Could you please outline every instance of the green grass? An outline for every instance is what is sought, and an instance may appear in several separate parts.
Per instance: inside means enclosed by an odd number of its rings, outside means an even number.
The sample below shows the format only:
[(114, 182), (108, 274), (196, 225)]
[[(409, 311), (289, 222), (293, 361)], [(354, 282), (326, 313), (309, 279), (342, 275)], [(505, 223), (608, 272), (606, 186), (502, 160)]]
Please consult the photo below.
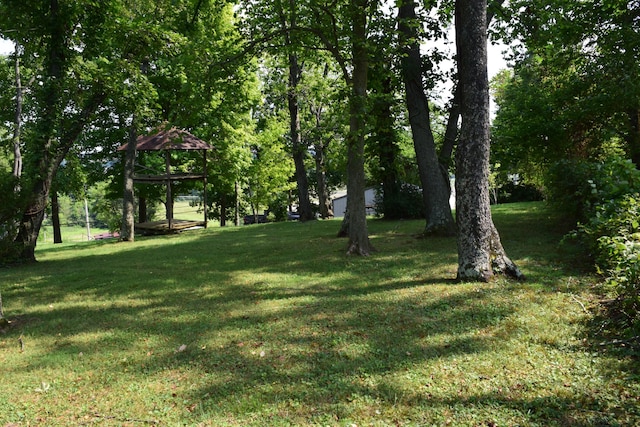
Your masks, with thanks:
[(335, 238), (339, 221), (273, 223), (224, 229), (215, 228), (162, 237), (140, 238), (133, 244), (107, 242), (73, 243), (39, 248), (37, 265), (0, 270), (0, 288), (10, 325), (0, 336), (0, 425), (146, 425), (263, 426), (267, 425), (408, 426), (553, 426), (636, 425), (640, 423), (640, 388), (633, 360), (594, 350), (586, 334), (587, 311), (593, 304), (593, 279), (568, 263), (556, 246), (561, 234), (554, 219), (540, 203), (498, 206), (493, 212), (506, 249), (530, 279), (524, 284), (500, 280), (487, 284), (455, 283), (456, 239), (417, 238), (424, 225), (422, 221), (369, 221), (370, 236), (378, 251), (368, 258), (345, 257), (346, 241)]

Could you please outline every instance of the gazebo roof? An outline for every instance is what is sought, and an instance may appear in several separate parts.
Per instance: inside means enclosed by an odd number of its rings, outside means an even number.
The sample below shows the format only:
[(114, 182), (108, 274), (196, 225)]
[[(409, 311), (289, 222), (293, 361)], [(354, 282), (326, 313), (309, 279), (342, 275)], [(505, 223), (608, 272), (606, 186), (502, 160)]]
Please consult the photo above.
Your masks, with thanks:
[[(214, 147), (186, 131), (173, 127), (169, 129), (163, 128), (154, 134), (137, 137), (137, 151), (181, 150), (212, 150)], [(117, 150), (125, 150), (127, 145), (125, 144)]]

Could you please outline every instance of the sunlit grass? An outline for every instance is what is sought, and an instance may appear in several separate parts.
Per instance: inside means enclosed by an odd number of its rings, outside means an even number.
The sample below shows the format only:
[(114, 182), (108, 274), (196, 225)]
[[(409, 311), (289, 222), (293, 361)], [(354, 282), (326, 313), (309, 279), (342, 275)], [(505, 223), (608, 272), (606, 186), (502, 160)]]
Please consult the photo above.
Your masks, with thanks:
[(540, 203), (499, 207), (493, 211), (505, 247), (531, 280), (523, 284), (500, 280), (487, 284), (455, 284), (456, 239), (418, 239), (424, 224), (420, 221), (390, 222), (371, 220), (368, 227), (377, 252), (366, 258), (345, 256), (346, 241), (334, 237), (340, 222), (286, 223), (194, 231), (178, 235), (137, 239), (135, 243), (93, 242), (39, 248), (37, 265), (0, 270), (0, 289), (11, 326), (0, 335), (0, 425), (138, 425), (142, 424), (236, 426), (257, 425), (525, 425), (632, 425), (640, 423), (638, 376), (627, 362), (593, 350), (584, 327), (592, 299), (593, 279), (572, 267), (556, 247), (560, 234), (554, 219)]

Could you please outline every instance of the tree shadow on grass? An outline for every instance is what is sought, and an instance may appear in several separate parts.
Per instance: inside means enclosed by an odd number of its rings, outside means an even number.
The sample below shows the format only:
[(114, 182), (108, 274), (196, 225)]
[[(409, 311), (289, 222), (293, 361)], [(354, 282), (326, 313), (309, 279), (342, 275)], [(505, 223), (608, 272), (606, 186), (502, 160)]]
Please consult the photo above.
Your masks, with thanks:
[[(88, 365), (102, 354), (114, 355), (105, 370), (112, 375), (133, 375), (140, 380), (174, 369), (187, 369), (201, 372), (202, 379), (181, 397), (197, 404), (204, 411), (214, 411), (222, 402), (233, 407), (255, 388), (262, 389), (259, 393), (260, 402), (243, 402), (261, 408), (284, 400), (317, 407), (321, 411), (365, 392), (361, 383), (364, 378), (391, 373), (410, 365), (458, 354), (474, 354), (486, 351), (493, 345), (491, 339), (473, 335), (473, 331), (494, 323), (510, 313), (507, 307), (491, 307), (475, 292), (458, 292), (446, 297), (427, 300), (419, 288), (430, 286), (414, 282), (398, 282), (391, 284), (352, 289), (347, 287), (272, 290), (255, 293), (251, 286), (236, 287), (232, 293), (184, 295), (184, 290), (158, 292), (142, 297), (142, 290), (130, 302), (119, 300), (107, 306), (90, 308), (80, 304), (59, 309), (46, 307), (32, 310), (28, 315), (37, 320), (27, 327), (27, 340), (39, 335), (56, 337), (49, 345), (46, 356), (31, 360), (27, 366), (8, 366), (7, 374), (18, 376), (26, 372), (48, 369), (58, 363), (79, 364), (79, 354)], [(299, 303), (265, 311), (252, 307), (264, 300), (285, 301), (293, 298), (301, 299)], [(148, 339), (155, 344), (151, 354), (144, 346), (132, 355), (129, 349)], [(387, 300), (387, 294), (401, 293), (392, 300)], [(416, 294), (402, 295), (403, 290)], [(239, 407), (237, 417), (245, 410)]]
[[(108, 244), (97, 247), (107, 253), (90, 253), (84, 258), (42, 262), (8, 276), (16, 278), (3, 289), (3, 296), (23, 301), (30, 323), (22, 326), (27, 338), (53, 336), (46, 355), (29, 361), (28, 366), (8, 367), (8, 374), (19, 376), (25, 370), (45, 369), (58, 361), (73, 363), (81, 353), (87, 365), (100, 358), (98, 352), (114, 356), (106, 370), (112, 375), (133, 375), (134, 380), (143, 382), (172, 370), (196, 372), (189, 387), (160, 396), (171, 403), (178, 397), (199, 407), (203, 417), (224, 410), (236, 418), (250, 412), (260, 414), (273, 408), (290, 410), (295, 424), (296, 404), (307, 407), (313, 415), (332, 413), (339, 418), (351, 414), (350, 402), (365, 398), (387, 403), (408, 393), (383, 378), (397, 375), (409, 367), (426, 365), (457, 356), (488, 354), (500, 345), (500, 339), (484, 332), (512, 314), (515, 305), (494, 300), (497, 289), (483, 288), (481, 292), (467, 285), (452, 286), (444, 277), (442, 265), (455, 266), (455, 243), (451, 238), (434, 241), (413, 239), (402, 233), (379, 238), (388, 251), (366, 258), (345, 258), (343, 241), (328, 236), (327, 227), (299, 236), (309, 226), (291, 227), (277, 225), (145, 240), (130, 246), (119, 244), (115, 253)], [(423, 405), (475, 405), (515, 408), (509, 399), (487, 394), (474, 402), (463, 399), (427, 399)], [(572, 401), (568, 400), (545, 419), (555, 422), (571, 412)], [(522, 399), (518, 405), (537, 407), (537, 401)], [(38, 281), (30, 284), (19, 278), (36, 276)], [(447, 285), (436, 295), (431, 288)]]

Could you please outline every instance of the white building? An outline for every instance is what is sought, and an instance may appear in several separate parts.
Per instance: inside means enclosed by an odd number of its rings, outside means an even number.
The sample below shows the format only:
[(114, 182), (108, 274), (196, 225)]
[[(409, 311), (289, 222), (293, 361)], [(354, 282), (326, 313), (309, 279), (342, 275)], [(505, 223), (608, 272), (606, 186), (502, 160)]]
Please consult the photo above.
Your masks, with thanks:
[[(336, 192), (332, 200), (332, 206), (334, 217), (339, 218), (344, 216), (346, 210), (347, 200), (347, 194), (346, 190)], [(376, 206), (376, 192), (374, 188), (366, 188), (365, 191), (365, 197), (366, 215), (374, 215), (377, 213)]]

